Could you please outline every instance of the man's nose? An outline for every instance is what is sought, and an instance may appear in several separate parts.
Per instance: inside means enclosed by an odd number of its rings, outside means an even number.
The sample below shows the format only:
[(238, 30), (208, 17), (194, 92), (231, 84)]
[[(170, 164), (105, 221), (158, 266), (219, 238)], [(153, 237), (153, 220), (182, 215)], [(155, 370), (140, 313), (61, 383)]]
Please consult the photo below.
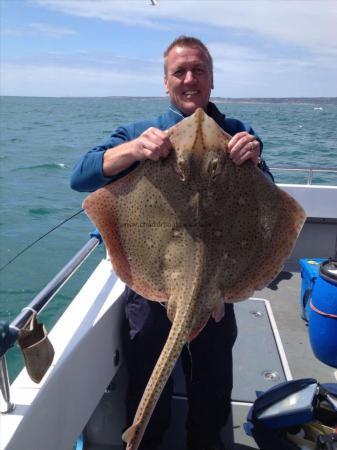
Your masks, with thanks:
[(195, 81), (196, 76), (195, 78), (193, 71), (189, 70), (190, 71), (186, 71), (185, 78), (185, 83), (189, 83)]

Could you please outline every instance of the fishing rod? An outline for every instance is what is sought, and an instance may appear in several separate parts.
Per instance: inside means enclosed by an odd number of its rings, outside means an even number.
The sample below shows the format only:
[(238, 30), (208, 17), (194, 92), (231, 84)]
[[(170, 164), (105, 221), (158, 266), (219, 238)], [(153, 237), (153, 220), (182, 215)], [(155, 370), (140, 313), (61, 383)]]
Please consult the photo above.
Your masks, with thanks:
[(85, 210), (81, 209), (52, 228), (44, 234), (31, 243), (29, 244), (18, 253), (15, 256), (2, 266), (0, 268), (0, 272), (2, 271), (13, 262), (20, 256), (37, 243), (51, 233), (75, 217), (80, 214)]

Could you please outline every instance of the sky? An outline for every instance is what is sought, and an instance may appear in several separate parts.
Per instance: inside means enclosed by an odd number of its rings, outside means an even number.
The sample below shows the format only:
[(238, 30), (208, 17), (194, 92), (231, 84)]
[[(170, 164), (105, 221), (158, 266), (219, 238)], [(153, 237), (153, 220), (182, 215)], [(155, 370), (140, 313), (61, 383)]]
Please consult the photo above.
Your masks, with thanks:
[(256, 97), (337, 97), (337, 0), (156, 0), (159, 5), (153, 6), (151, 0), (0, 0), (1, 39), (0, 44), (0, 95), (74, 97), (119, 96), (164, 96), (162, 58), (163, 52), (173, 39), (183, 34), (198, 37), (207, 45), (214, 59), (214, 78), (215, 86), (212, 96), (229, 98)]

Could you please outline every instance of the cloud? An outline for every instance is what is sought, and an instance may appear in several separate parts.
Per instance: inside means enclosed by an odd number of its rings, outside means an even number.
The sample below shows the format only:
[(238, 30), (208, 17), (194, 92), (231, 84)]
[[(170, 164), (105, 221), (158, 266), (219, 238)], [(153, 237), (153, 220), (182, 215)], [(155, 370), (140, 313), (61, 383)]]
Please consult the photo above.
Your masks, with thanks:
[(2, 30), (1, 34), (8, 37), (12, 36), (16, 37), (29, 36), (47, 36), (55, 38), (60, 38), (71, 35), (76, 35), (77, 33), (74, 29), (66, 28), (57, 26), (53, 26), (47, 23), (38, 22), (34, 22), (23, 26), (17, 27), (7, 27)]
[(161, 59), (139, 57), (135, 57), (120, 55), (114, 52), (97, 49), (93, 50), (81, 49), (77, 49), (72, 51), (60, 50), (54, 50), (42, 51), (34, 53), (28, 53), (24, 56), (13, 54), (8, 56), (6, 61), (14, 64), (33, 65), (37, 67), (50, 66), (60, 67), (79, 68), (83, 69), (93, 67), (99, 70), (115, 70), (119, 72), (126, 72), (135, 73), (143, 71), (154, 73), (158, 72), (162, 73), (162, 63)]
[(257, 35), (267, 40), (272, 39), (285, 41), (291, 44), (322, 52), (329, 51), (337, 51), (337, 9), (335, 0), (294, 0), (290, 1), (278, 0), (229, 0), (225, 1), (213, 0), (204, 1), (188, 0), (161, 0), (158, 7), (152, 7), (149, 0), (105, 0), (87, 1), (65, 0), (31, 0), (34, 5), (76, 16), (119, 22), (132, 25), (140, 25), (146, 27), (173, 27), (173, 23), (180, 22), (184, 24), (203, 24), (215, 27), (240, 30), (247, 35)]
[[(112, 54), (95, 54), (87, 52), (70, 53), (66, 54), (53, 52), (40, 59), (29, 59), (2, 64), (0, 78), (1, 84), (0, 89), (3, 95), (60, 96), (164, 96), (162, 65), (159, 61), (133, 58), (118, 57)], [(215, 61), (215, 88), (212, 95), (222, 97), (246, 97), (337, 96), (337, 88), (334, 75), (337, 70), (337, 62), (333, 63), (335, 70), (323, 70), (326, 62), (323, 58), (316, 63), (312, 61), (283, 58), (270, 59), (255, 51), (248, 60), (251, 49), (237, 46), (225, 48), (226, 58), (221, 52), (220, 43), (212, 43), (211, 47), (216, 56)]]
[[(76, 45), (67, 47), (68, 52), (61, 46), (48, 46), (48, 53), (38, 49), (33, 53), (19, 54), (15, 52), (9, 53), (2, 65), (2, 94), (7, 95), (99, 96), (114, 95), (140, 95), (163, 96), (161, 51), (153, 49), (153, 59), (143, 59), (144, 49), (150, 40), (162, 39), (162, 34), (155, 29), (171, 29), (169, 35), (181, 28), (187, 33), (200, 30), (214, 58), (215, 76), (215, 86), (214, 95), (224, 97), (337, 96), (337, 86), (335, 79), (337, 69), (337, 10), (335, 1), (291, 0), (235, 0), (161, 0), (158, 7), (150, 6), (150, 0), (29, 0), (28, 4), (52, 11), (83, 18), (79, 30), (89, 27), (93, 30), (102, 28), (99, 20), (123, 23), (123, 40), (130, 30), (129, 26), (151, 28), (150, 34), (142, 29), (133, 28), (130, 43), (137, 39), (132, 52), (134, 57), (123, 56), (128, 50), (121, 49), (118, 55), (118, 44), (115, 52), (105, 51), (104, 42), (96, 41), (87, 47), (85, 36), (81, 42), (85, 50), (76, 49)], [(70, 37), (76, 32), (72, 29), (32, 20), (30, 24), (23, 27), (22, 31), (55, 37)]]
[(215, 94), (226, 97), (288, 97), (293, 96), (306, 97), (315, 96), (337, 96), (337, 84), (333, 81), (337, 71), (337, 57), (333, 58), (330, 53), (307, 52), (303, 58), (298, 52), (286, 52), (250, 45), (226, 44), (219, 42), (210, 42), (208, 46), (214, 59), (215, 83)]
[[(157, 15), (153, 7), (150, 6), (150, 1), (136, 0), (127, 1), (121, 0), (87, 0), (83, 1), (73, 0), (30, 0), (29, 3), (44, 8), (74, 16), (91, 19), (99, 19), (105, 21), (117, 22), (128, 25), (140, 25), (144, 27), (157, 28), (167, 28), (167, 25), (159, 24), (156, 19)], [(143, 8), (149, 7), (146, 12)]]
[(6, 63), (1, 66), (0, 89), (3, 95), (56, 96), (124, 96), (133, 96), (164, 95), (164, 89), (162, 81), (162, 72), (153, 72), (150, 76), (144, 69), (144, 72), (128, 69), (102, 67), (82, 66), (56, 65), (50, 63), (32, 64)]
[(77, 34), (76, 31), (68, 28), (52, 26), (48, 24), (44, 23), (29, 23), (31, 24), (27, 25), (27, 29), (37, 33), (40, 34), (58, 38), (58, 37), (62, 37), (66, 35), (73, 35)]

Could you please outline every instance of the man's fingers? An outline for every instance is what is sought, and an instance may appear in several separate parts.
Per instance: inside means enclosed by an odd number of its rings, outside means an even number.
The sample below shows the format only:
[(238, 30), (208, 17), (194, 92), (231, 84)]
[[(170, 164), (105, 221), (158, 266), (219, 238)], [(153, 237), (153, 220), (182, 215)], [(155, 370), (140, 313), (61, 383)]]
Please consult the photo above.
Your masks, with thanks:
[(236, 156), (235, 158), (232, 158), (233, 162), (238, 165), (240, 165), (242, 164), (249, 159), (252, 160), (255, 165), (258, 163), (258, 156), (257, 159), (255, 153), (249, 151), (247, 152), (246, 152)]
[(230, 141), (228, 145), (228, 149), (230, 150), (230, 156), (235, 164), (240, 165), (244, 162), (251, 158), (254, 164), (257, 164), (260, 153), (260, 145), (255, 136), (251, 135), (246, 132), (240, 132), (235, 135)]
[(251, 135), (246, 132), (240, 132), (233, 136), (233, 138), (229, 141), (228, 145), (228, 149), (231, 151), (237, 151), (243, 148), (243, 147), (256, 139), (253, 135)]
[(139, 138), (139, 142), (141, 147), (142, 159), (150, 159), (156, 161), (162, 158), (167, 157), (172, 147), (172, 145), (169, 139), (169, 133), (166, 132), (153, 127), (151, 127), (142, 133), (142, 134)]
[(149, 159), (154, 161), (158, 161), (159, 160), (161, 156), (158, 151), (153, 151), (146, 148), (143, 149), (143, 154), (145, 158), (145, 159)]
[(251, 139), (255, 139), (255, 137), (246, 132), (241, 132), (237, 133), (229, 140), (228, 145), (229, 150), (233, 150), (234, 148), (238, 146), (242, 146), (242, 143), (246, 143), (250, 141)]

